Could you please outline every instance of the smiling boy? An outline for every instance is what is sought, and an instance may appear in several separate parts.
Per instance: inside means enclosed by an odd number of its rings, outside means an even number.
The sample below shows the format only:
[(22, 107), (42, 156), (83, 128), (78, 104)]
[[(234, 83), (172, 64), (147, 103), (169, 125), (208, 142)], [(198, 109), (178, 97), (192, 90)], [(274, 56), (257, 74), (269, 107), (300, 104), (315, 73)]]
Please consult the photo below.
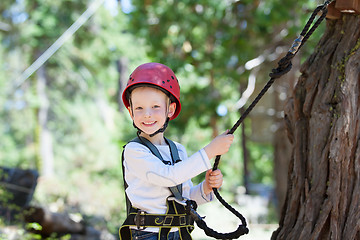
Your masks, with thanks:
[[(210, 159), (218, 155), (222, 155), (228, 151), (233, 141), (234, 136), (226, 132), (216, 137), (206, 146), (188, 158), (184, 146), (165, 138), (164, 133), (170, 120), (174, 119), (179, 115), (181, 108), (179, 83), (173, 71), (165, 65), (158, 63), (147, 63), (137, 67), (130, 76), (127, 86), (123, 93), (123, 101), (133, 121), (133, 125), (138, 131), (138, 138), (130, 142), (125, 146), (123, 154), (123, 170), (126, 189), (126, 195), (131, 205), (130, 212), (120, 231), (120, 239), (191, 239), (190, 234), (193, 222), (186, 214), (184, 205), (191, 200), (201, 204), (211, 201), (213, 197), (212, 188), (218, 188), (222, 185), (223, 177), (220, 170), (212, 171)], [(194, 187), (190, 179), (206, 171), (205, 180)], [(170, 217), (172, 222), (166, 222)], [(175, 219), (180, 219), (177, 223)]]

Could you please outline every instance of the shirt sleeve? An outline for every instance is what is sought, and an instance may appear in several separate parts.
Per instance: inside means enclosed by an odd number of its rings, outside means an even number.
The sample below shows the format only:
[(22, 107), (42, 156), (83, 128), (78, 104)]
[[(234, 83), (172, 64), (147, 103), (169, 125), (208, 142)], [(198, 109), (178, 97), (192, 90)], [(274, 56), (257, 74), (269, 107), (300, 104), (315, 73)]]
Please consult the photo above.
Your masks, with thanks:
[(124, 166), (128, 172), (131, 172), (142, 180), (158, 186), (171, 187), (182, 183), (211, 168), (210, 162), (203, 148), (191, 156), (174, 165), (165, 165), (160, 159), (153, 155), (149, 149), (141, 144), (133, 142), (126, 145), (124, 155)]
[(190, 199), (196, 201), (196, 203), (200, 205), (208, 202), (212, 201), (214, 197), (212, 191), (210, 194), (206, 195), (203, 188), (204, 181), (199, 184), (195, 186), (190, 189)]

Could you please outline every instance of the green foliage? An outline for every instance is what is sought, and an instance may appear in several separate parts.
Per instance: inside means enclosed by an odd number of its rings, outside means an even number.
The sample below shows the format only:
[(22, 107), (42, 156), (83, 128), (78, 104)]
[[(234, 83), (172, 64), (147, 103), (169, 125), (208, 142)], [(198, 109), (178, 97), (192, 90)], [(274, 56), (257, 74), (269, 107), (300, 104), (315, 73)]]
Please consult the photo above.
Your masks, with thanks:
[[(37, 168), (40, 172), (45, 160), (40, 155), (40, 137), (42, 130), (38, 112), (48, 104), (46, 127), (50, 132), (53, 144), (54, 166), (54, 176), (38, 183), (33, 202), (46, 205), (57, 203), (63, 211), (65, 205), (78, 206), (76, 210), (88, 218), (101, 215), (106, 222), (105, 227), (114, 232), (125, 217), (120, 158), (122, 146), (136, 135), (125, 109), (118, 111), (122, 106), (118, 104), (117, 93), (120, 88), (117, 61), (127, 59), (129, 72), (142, 62), (155, 61), (167, 64), (174, 70), (181, 83), (182, 111), (179, 118), (171, 122), (166, 135), (186, 146), (189, 155), (206, 145), (217, 131), (221, 132), (231, 127), (240, 115), (233, 107), (242, 94), (238, 89), (246, 82), (251, 70), (244, 67), (246, 63), (262, 54), (266, 57), (275, 52), (277, 47), (289, 46), (298, 34), (314, 5), (314, 1), (306, 0), (263, 1), (173, 0), (164, 1), (156, 0), (145, 1), (133, 0), (133, 11), (126, 15), (117, 8), (117, 15), (102, 6), (43, 66), (45, 70), (47, 102), (42, 100), (37, 86), (40, 75), (36, 72), (22, 84), (17, 85), (16, 78), (30, 65), (83, 13), (92, 1), (74, 1), (29, 0), (17, 1), (3, 0), (0, 4), (0, 58), (5, 60), (0, 63), (0, 165), (27, 168)], [(226, 197), (235, 195), (231, 191), (243, 183), (243, 156), (240, 142), (241, 137), (239, 128), (233, 147), (229, 153), (223, 156), (220, 167), (225, 177), (224, 188)], [(272, 146), (251, 142), (249, 146), (251, 182), (272, 184)], [(321, 33), (320, 29), (302, 50), (305, 58), (312, 50), (311, 44), (317, 41)], [(222, 117), (215, 112), (220, 105), (225, 106), (229, 112)], [(266, 76), (270, 69), (261, 69), (259, 75)], [(193, 180), (198, 183), (204, 179), (202, 175)], [(6, 195), (0, 194), (1, 201), (7, 201)], [(23, 239), (38, 238), (34, 235), (27, 235)], [(251, 130), (247, 128), (247, 134), (251, 136)]]
[[(176, 121), (177, 126), (183, 130), (190, 116), (200, 122), (202, 127), (209, 126), (212, 118), (219, 119), (214, 110), (221, 104), (234, 97), (239, 98), (240, 93), (233, 89), (239, 89), (240, 84), (247, 81), (249, 72), (243, 68), (246, 62), (262, 54), (274, 53), (276, 48), (287, 43), (288, 48), (299, 33), (304, 21), (310, 16), (305, 13), (308, 4), (313, 5), (313, 1), (250, 1), (178, 1), (174, 0), (164, 1), (157, 0), (149, 1), (143, 1), (133, 0), (134, 9), (130, 14), (130, 20), (131, 31), (138, 36), (145, 39), (149, 45), (148, 52), (153, 60), (165, 63), (176, 71), (181, 73), (179, 78), (182, 88), (182, 102), (183, 108), (180, 119)], [(231, 86), (231, 91), (226, 91), (225, 86)], [(270, 68), (262, 70), (270, 73)], [(196, 74), (189, 74), (190, 70)]]
[[(50, 106), (48, 113), (47, 127), (52, 134), (53, 150), (55, 162), (54, 169), (55, 175), (51, 178), (38, 183), (33, 202), (46, 206), (61, 202), (65, 205), (79, 206), (78, 210), (84, 215), (102, 216), (106, 223), (104, 227), (116, 232), (120, 222), (124, 217), (124, 195), (122, 187), (120, 157), (123, 135), (119, 130), (122, 126), (123, 116), (117, 112), (116, 97), (118, 75), (116, 61), (126, 56), (132, 66), (136, 65), (145, 58), (144, 50), (134, 44), (138, 41), (124, 31), (125, 19), (121, 13), (115, 15), (109, 14), (109, 10), (101, 7), (91, 19), (82, 27), (45, 63), (47, 82), (46, 92)], [(37, 84), (37, 72), (20, 86), (16, 86), (15, 78), (58, 38), (87, 8), (87, 1), (40, 1), (5, 2), (0, 3), (0, 20), (12, 26), (11, 31), (0, 34), (1, 45), (0, 56), (10, 61), (1, 63), (0, 84), (1, 88), (0, 133), (2, 137), (0, 144), (0, 165), (25, 168), (38, 168), (41, 172), (42, 162), (38, 163), (39, 153), (39, 109), (43, 107), (44, 102), (39, 98)], [(15, 22), (14, 19), (20, 14), (25, 15), (23, 21)]]
[(272, 185), (274, 184), (273, 175), (273, 146), (269, 145), (264, 145), (252, 143), (247, 147), (249, 147), (248, 152), (249, 150), (251, 160), (250, 165), (251, 170), (251, 174), (250, 178), (251, 182), (262, 183), (268, 185)]

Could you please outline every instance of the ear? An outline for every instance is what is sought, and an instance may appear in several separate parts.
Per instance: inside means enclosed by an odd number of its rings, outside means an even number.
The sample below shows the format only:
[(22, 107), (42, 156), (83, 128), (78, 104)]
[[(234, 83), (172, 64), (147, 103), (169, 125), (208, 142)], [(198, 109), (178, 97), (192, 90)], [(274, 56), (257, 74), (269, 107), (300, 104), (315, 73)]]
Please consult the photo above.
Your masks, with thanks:
[(168, 117), (171, 118), (175, 113), (176, 107), (176, 103), (174, 102), (169, 105)]
[(127, 107), (127, 109), (131, 118), (133, 119), (133, 114), (132, 113), (131, 106)]

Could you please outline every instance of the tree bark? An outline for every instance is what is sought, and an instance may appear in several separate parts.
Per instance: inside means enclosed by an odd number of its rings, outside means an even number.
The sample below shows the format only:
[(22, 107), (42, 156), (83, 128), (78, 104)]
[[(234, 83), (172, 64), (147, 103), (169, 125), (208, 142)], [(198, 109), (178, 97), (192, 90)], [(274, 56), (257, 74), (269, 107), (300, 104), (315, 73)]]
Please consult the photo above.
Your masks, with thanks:
[[(276, 127), (273, 138), (274, 154), (274, 166), (275, 188), (277, 203), (277, 211), (278, 217), (280, 217), (282, 208), (284, 204), (286, 196), (287, 188), (287, 180), (289, 161), (290, 161), (292, 145), (291, 144), (287, 137), (286, 128), (285, 122), (283, 117), (279, 116), (279, 113), (284, 113), (284, 106), (286, 103), (284, 95), (289, 96), (291, 95), (291, 92), (295, 85), (297, 79), (296, 74), (300, 68), (300, 57), (301, 59), (300, 52), (292, 61), (293, 66), (291, 71), (282, 77), (282, 78), (275, 81), (273, 86), (276, 94), (273, 94), (274, 100), (274, 105), (275, 113), (273, 120)], [(280, 60), (281, 58), (277, 59)]]
[(303, 65), (301, 69), (301, 75), (291, 97), (286, 105), (285, 116), (289, 138), (293, 145), (289, 169), (287, 195), (278, 229), (272, 234), (272, 239), (336, 239), (347, 240), (360, 239), (360, 109), (360, 16), (352, 14), (343, 14), (342, 18), (335, 20), (328, 20), (326, 30), (316, 49)]

